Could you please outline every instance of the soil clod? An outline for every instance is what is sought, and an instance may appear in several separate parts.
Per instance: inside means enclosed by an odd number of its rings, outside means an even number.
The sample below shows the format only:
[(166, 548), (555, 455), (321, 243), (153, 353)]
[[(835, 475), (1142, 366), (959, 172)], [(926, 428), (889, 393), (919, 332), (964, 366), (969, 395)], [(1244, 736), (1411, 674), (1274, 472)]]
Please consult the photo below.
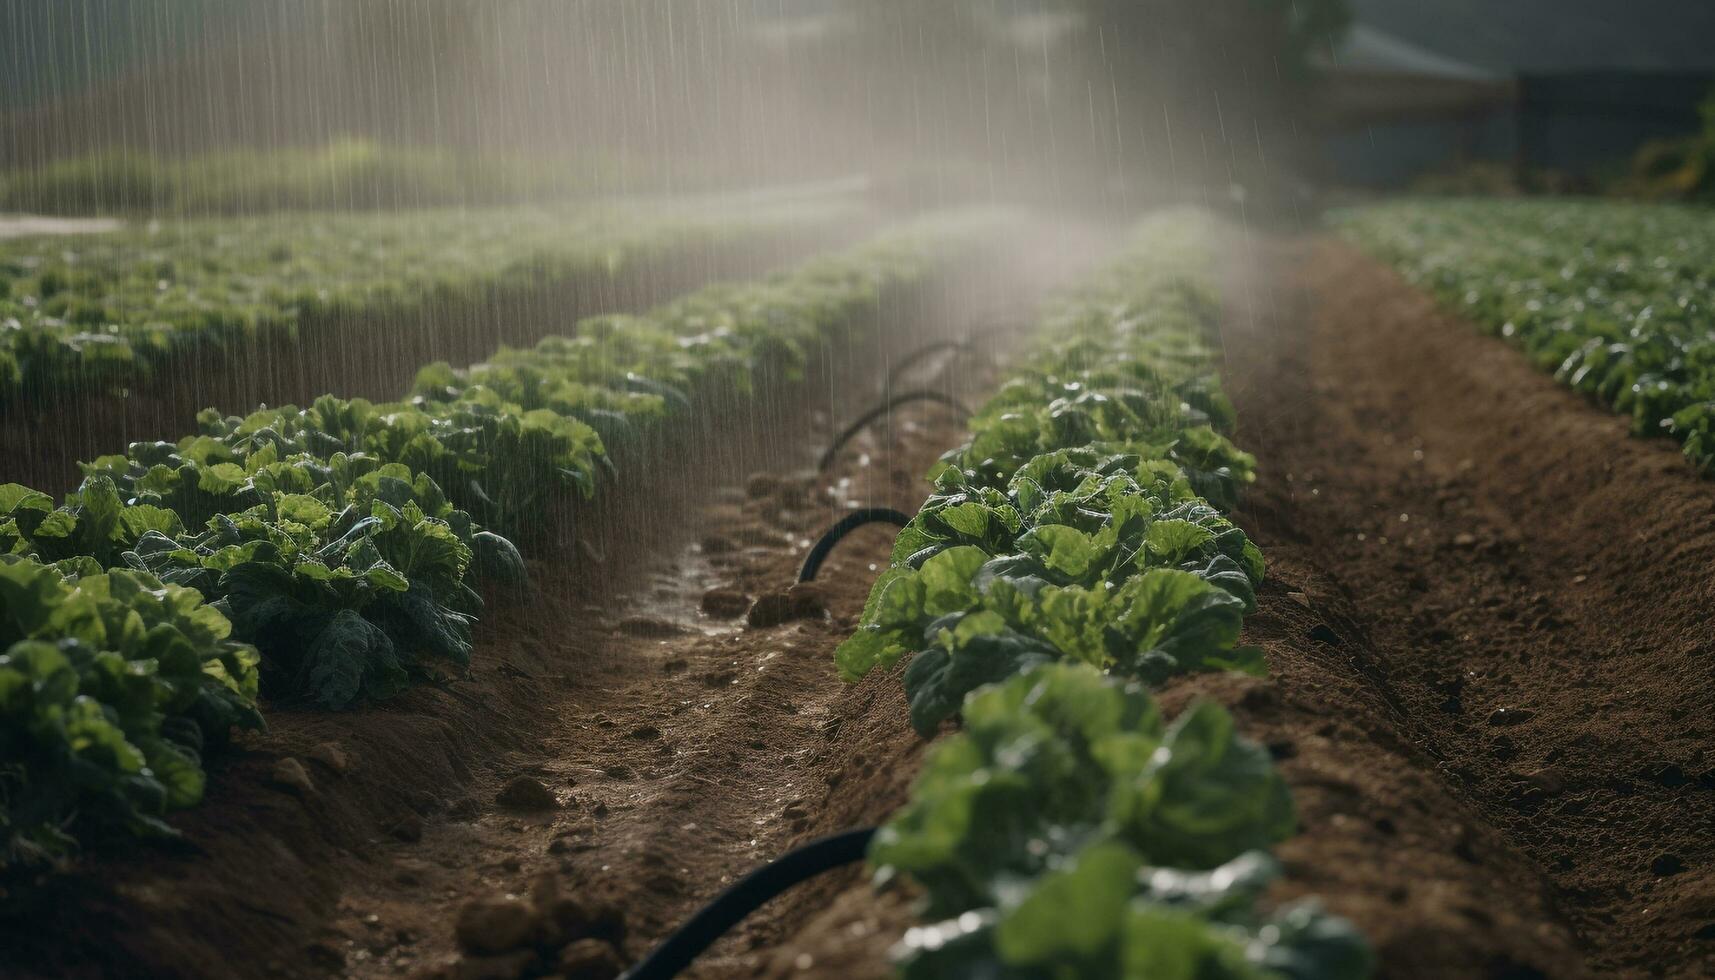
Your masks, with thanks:
[(1650, 869), (1653, 874), (1660, 876), (1670, 876), (1678, 874), (1686, 870), (1683, 860), (1673, 853), (1662, 853), (1652, 861)]
[(665, 638), (683, 635), (691, 631), (687, 627), (658, 617), (642, 616), (633, 616), (622, 620), (617, 627), (618, 631), (626, 635), (647, 638)]
[(461, 949), (474, 954), (495, 954), (506, 953), (526, 945), (535, 936), (538, 926), (536, 911), (530, 903), (516, 896), (505, 895), (479, 898), (469, 902), (461, 908), (455, 924), (455, 937)]
[(561, 951), (558, 961), (559, 974), (567, 980), (613, 980), (624, 967), (619, 955), (611, 945), (601, 939), (587, 938), (572, 942)]
[(700, 542), (700, 548), (705, 555), (713, 556), (730, 554), (738, 549), (738, 544), (731, 538), (723, 534), (711, 534), (703, 537)]
[(495, 803), (511, 809), (530, 811), (544, 811), (558, 808), (559, 802), (554, 793), (540, 781), (530, 776), (520, 775), (510, 780), (496, 796)]
[(395, 839), (407, 843), (415, 843), (421, 840), (423, 833), (423, 819), (413, 812), (407, 812), (387, 827), (386, 832)]
[(350, 756), (339, 743), (330, 741), (318, 744), (306, 754), (309, 758), (325, 766), (334, 772), (342, 775), (352, 770), (353, 764)]
[(1505, 727), (1520, 724), (1529, 720), (1535, 716), (1535, 712), (1529, 709), (1516, 708), (1504, 706), (1495, 709), (1487, 716), (1487, 723), (1492, 726)]
[(316, 793), (316, 787), (309, 774), (301, 762), (297, 758), (287, 757), (278, 761), (271, 771), (270, 780), (276, 786), (302, 798), (306, 798)]
[(724, 588), (716, 588), (706, 591), (702, 597), (700, 607), (705, 614), (716, 618), (729, 619), (744, 615), (751, 605), (751, 597), (739, 590)]
[(751, 607), (747, 621), (751, 628), (766, 628), (797, 620), (823, 618), (827, 612), (825, 591), (813, 583), (797, 583), (787, 590), (763, 596)]

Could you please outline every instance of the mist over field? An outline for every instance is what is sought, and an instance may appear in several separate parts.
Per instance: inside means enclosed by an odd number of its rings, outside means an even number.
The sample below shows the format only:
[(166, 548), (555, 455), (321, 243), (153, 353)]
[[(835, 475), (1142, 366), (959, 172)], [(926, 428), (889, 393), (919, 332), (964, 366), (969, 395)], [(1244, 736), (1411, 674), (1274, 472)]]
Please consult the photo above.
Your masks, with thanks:
[(0, 0), (0, 977), (252, 980), (1517, 980), (1715, 976), (1715, 731), (1715, 508), (1715, 5), (1664, 0), (255, 0)]
[(110, 149), (175, 156), (239, 147), (264, 150), (356, 139), (477, 156), (529, 156), (553, 161), (564, 174), (605, 190), (694, 189), (864, 173), (922, 194), (1012, 196), (1113, 204), (1178, 185), (1220, 187), (1233, 182), (1294, 180), (1308, 124), (1300, 105), (1311, 51), (1336, 39), (1345, 17), (1337, 3), (1201, 4), (999, 0), (942, 3), (719, 0), (704, 3), (514, 2), (178, 3), (149, 3), (8, 6), (6, 32), (17, 53), (5, 67), (9, 104), (0, 144), (15, 165)]

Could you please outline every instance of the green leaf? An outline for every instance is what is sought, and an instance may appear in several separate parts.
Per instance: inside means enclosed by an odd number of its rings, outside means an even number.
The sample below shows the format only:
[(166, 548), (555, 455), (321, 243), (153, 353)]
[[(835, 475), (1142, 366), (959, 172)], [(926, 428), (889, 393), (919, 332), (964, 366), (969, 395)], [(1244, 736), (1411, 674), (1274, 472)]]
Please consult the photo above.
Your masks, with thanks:
[(1123, 611), (1115, 622), (1119, 631), (1127, 640), (1128, 648), (1120, 653), (1119, 668), (1153, 683), (1177, 673), (1202, 669), (1231, 654), (1242, 628), (1244, 602), (1223, 589), (1188, 572), (1170, 569), (1152, 569), (1128, 581), (1113, 598)]
[(231, 494), (242, 488), (246, 482), (248, 475), (242, 467), (235, 463), (221, 462), (201, 467), (197, 470), (198, 489), (206, 493), (221, 495)]
[(1179, 564), (1215, 537), (1214, 532), (1203, 526), (1183, 519), (1162, 519), (1152, 523), (1147, 532), (1147, 545), (1151, 553), (1159, 558), (1163, 564)]
[(886, 654), (888, 642), (881, 629), (875, 626), (860, 626), (852, 635), (838, 645), (833, 656), (841, 679), (849, 683), (856, 683), (882, 662)]
[(1211, 702), (1198, 702), (1179, 717), (1149, 759), (1144, 779), (1128, 785), (1113, 799), (1110, 816), (1131, 840), (1138, 841), (1152, 861), (1183, 867), (1214, 867), (1250, 849), (1264, 848), (1292, 834), (1295, 824), (1290, 797), (1265, 748), (1237, 738), (1230, 714)]
[(1128, 908), (1124, 932), (1122, 960), (1123, 976), (1167, 980), (1278, 980), (1271, 973), (1247, 962), (1245, 947), (1237, 936), (1225, 930), (1212, 928), (1209, 922), (1193, 914), (1169, 907), (1140, 903)]
[(364, 571), (364, 578), (371, 584), (380, 589), (399, 592), (407, 591), (410, 587), (410, 582), (384, 561), (378, 561)]
[(276, 496), (276, 509), (280, 520), (296, 522), (314, 530), (320, 530), (326, 527), (332, 518), (332, 512), (326, 504), (310, 495), (283, 493)]
[(1007, 629), (1004, 620), (994, 613), (978, 613), (967, 616), (935, 645), (919, 653), (907, 667), (904, 678), (913, 728), (926, 738), (936, 730), (942, 721), (956, 712), (967, 694), (987, 684), (998, 682), (1055, 659), (1056, 651), (1037, 640)]
[(933, 617), (969, 610), (979, 604), (980, 599), (972, 583), (977, 572), (990, 557), (981, 549), (973, 546), (959, 546), (942, 551), (924, 562), (916, 576), (922, 587), (923, 595), (920, 616)]
[(936, 511), (935, 516), (950, 528), (967, 537), (980, 540), (985, 537), (988, 530), (990, 514), (989, 509), (980, 503), (968, 502)]
[(472, 535), (472, 550), (477, 572), (483, 579), (505, 585), (520, 586), (528, 582), (529, 577), (522, 556), (510, 540), (489, 531), (479, 531)]
[(1051, 524), (1034, 528), (1018, 538), (1017, 545), (1022, 551), (1038, 558), (1050, 570), (1061, 576), (1065, 583), (1083, 583), (1106, 556), (1094, 543), (1091, 536), (1069, 526)]
[(306, 688), (321, 707), (337, 710), (351, 706), (361, 699), (381, 700), (394, 695), (408, 683), (408, 674), (388, 636), (351, 609), (342, 609), (333, 615), (315, 637), (305, 658)]
[(1017, 965), (1046, 964), (1062, 957), (1093, 959), (1113, 947), (1128, 913), (1128, 901), (1135, 889), (1135, 876), (1142, 862), (1130, 848), (1117, 842), (1101, 842), (1081, 851), (1067, 867), (1047, 872), (1035, 880), (1027, 897), (1004, 914), (995, 928), (995, 946), (1003, 961)]
[(48, 495), (14, 483), (0, 484), (0, 514), (16, 516), (19, 511), (31, 511), (44, 515), (54, 510), (53, 500)]

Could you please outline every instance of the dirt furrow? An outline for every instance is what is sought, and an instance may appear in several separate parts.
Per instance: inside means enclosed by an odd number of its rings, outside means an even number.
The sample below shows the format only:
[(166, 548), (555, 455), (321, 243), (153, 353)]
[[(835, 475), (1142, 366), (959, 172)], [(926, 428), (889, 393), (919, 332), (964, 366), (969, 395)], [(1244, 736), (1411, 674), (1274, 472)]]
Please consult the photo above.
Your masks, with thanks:
[[(1256, 256), (1231, 255), (1232, 284), (1224, 339), (1228, 350), (1228, 385), (1240, 403), (1240, 444), (1260, 456), (1264, 474), (1237, 516), (1268, 556), (1269, 574), (1246, 626), (1245, 641), (1264, 647), (1271, 670), (1267, 678), (1214, 674), (1179, 677), (1159, 693), (1165, 709), (1177, 713), (1195, 698), (1213, 698), (1231, 708), (1244, 735), (1268, 746), (1293, 794), (1300, 828), (1276, 850), (1288, 873), (1276, 896), (1282, 900), (1313, 894), (1358, 925), (1374, 944), (1384, 979), (1584, 977), (1573, 934), (1551, 911), (1547, 884), (1527, 857), (1443, 780), (1434, 750), (1411, 731), (1408, 694), (1399, 690), (1349, 594), (1350, 581), (1316, 549), (1315, 527), (1301, 528), (1295, 508), (1295, 483), (1272, 448), (1275, 441), (1317, 442), (1319, 428), (1304, 418), (1316, 399), (1299, 332), (1307, 314), (1301, 293), (1254, 275)], [(896, 895), (877, 895), (862, 883), (843, 892), (776, 952), (765, 975), (781, 980), (805, 975), (878, 978), (886, 975), (886, 950), (910, 919), (909, 904)]]
[[(860, 439), (830, 482), (801, 471), (761, 473), (686, 518), (704, 531), (638, 595), (614, 604), (617, 613), (591, 618), (579, 632), (591, 670), (566, 683), (549, 736), (491, 767), (418, 841), (388, 846), (377, 858), (395, 870), (346, 892), (334, 925), (353, 976), (413, 975), (438, 965), (451, 977), (473, 967), (455, 956), (455, 915), (469, 898), (528, 892), (533, 879), (550, 874), (562, 890), (623, 912), (629, 956), (637, 957), (728, 882), (802, 840), (876, 820), (899, 804), (923, 744), (909, 732), (902, 695), (890, 677), (848, 687), (832, 671), (831, 651), (854, 626), (876, 569), (886, 564), (891, 528), (861, 529), (835, 551), (815, 585), (786, 596), (810, 543), (854, 501), (912, 509), (921, 495), (917, 476), (959, 432), (959, 421), (933, 406), (902, 411), (891, 440), (872, 433)], [(700, 961), (698, 975), (748, 974), (763, 953), (827, 884), (820, 882), (770, 907)], [(520, 777), (547, 788), (558, 802), (532, 811), (493, 803)], [(747, 624), (735, 596), (777, 598), (787, 619), (755, 614)]]
[[(561, 548), (531, 567), (536, 586), (528, 596), (493, 596), (469, 675), (419, 687), (386, 704), (334, 715), (284, 709), (270, 713), (271, 732), (214, 761), (209, 799), (181, 816), (181, 845), (96, 850), (47, 883), (28, 907), (0, 920), (0, 960), (18, 976), (381, 976), (433, 971), (451, 956), (457, 914), (469, 899), (521, 890), (547, 872), (569, 893), (610, 902), (626, 923), (625, 953), (635, 957), (730, 879), (800, 839), (877, 818), (898, 804), (920, 751), (895, 684), (841, 685), (831, 667), (831, 650), (849, 631), (893, 537), (881, 528), (861, 530), (823, 569), (828, 586), (796, 615), (740, 627), (731, 612), (700, 612), (705, 593), (716, 585), (759, 598), (789, 587), (811, 538), (853, 502), (913, 507), (922, 499), (921, 472), (960, 432), (944, 406), (918, 402), (881, 421), (839, 461), (832, 490), (803, 473), (834, 430), (873, 402), (891, 361), (916, 348), (1027, 310), (1068, 261), (1100, 244), (1083, 235), (1058, 264), (989, 257), (930, 282), (883, 296), (873, 324), (856, 324), (827, 348), (801, 384), (739, 400), (714, 392), (693, 413), (693, 425), (621, 462), (625, 491), (606, 494), (593, 509), (572, 508)], [(699, 967), (715, 975), (744, 971), (831, 886), (825, 883), (763, 911)], [(964, 350), (926, 381), (964, 398), (978, 391), (989, 352)], [(483, 977), (505, 964), (466, 961)]]
[[(1386, 269), (1334, 242), (1256, 248), (1244, 263), (1254, 270), (1227, 328), (1228, 379), (1262, 474), (1243, 519), (1270, 557), (1275, 576), (1318, 621), (1294, 641), (1326, 662), (1319, 674), (1370, 705), (1353, 715), (1330, 697), (1330, 727), (1351, 728), (1353, 758), (1381, 749), (1394, 758), (1396, 771), (1360, 775), (1360, 782), (1413, 784), (1403, 803), (1434, 807), (1438, 846), (1382, 852), (1402, 890), (1447, 888), (1467, 922), (1452, 935), (1493, 953), (1491, 975), (1690, 976), (1715, 970), (1715, 623), (1715, 486), (1694, 476), (1669, 444), (1629, 438), (1624, 423), (1560, 388), (1508, 347), (1445, 315)], [(1407, 952), (1410, 926), (1399, 918), (1351, 911), (1373, 921), (1383, 948)]]

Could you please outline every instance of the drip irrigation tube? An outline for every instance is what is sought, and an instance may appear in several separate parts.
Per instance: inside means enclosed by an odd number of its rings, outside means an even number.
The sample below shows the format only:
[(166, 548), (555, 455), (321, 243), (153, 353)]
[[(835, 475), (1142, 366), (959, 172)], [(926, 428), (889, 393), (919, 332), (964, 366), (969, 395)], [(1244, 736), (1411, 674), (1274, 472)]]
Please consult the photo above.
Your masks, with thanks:
[(670, 980), (742, 919), (792, 886), (817, 875), (862, 859), (876, 828), (860, 828), (825, 837), (792, 850), (746, 875), (708, 903), (661, 943), (647, 957), (621, 975), (620, 980)]
[(861, 416), (837, 436), (818, 461), (818, 472), (825, 472), (832, 464), (843, 447), (864, 428), (899, 405), (907, 402), (921, 400), (933, 401), (949, 406), (967, 417), (971, 414), (970, 410), (956, 398), (939, 391), (925, 389), (910, 391), (890, 396)]
[(891, 390), (906, 370), (930, 356), (943, 351), (952, 351), (967, 352), (972, 349), (969, 340), (948, 340), (929, 343), (908, 354), (897, 362), (890, 371), (887, 378), (887, 389)]
[(824, 561), (842, 538), (864, 524), (886, 522), (903, 528), (911, 521), (911, 516), (892, 508), (872, 507), (853, 511), (831, 526), (817, 542), (807, 556), (801, 568), (798, 581), (803, 582), (813, 581)]

